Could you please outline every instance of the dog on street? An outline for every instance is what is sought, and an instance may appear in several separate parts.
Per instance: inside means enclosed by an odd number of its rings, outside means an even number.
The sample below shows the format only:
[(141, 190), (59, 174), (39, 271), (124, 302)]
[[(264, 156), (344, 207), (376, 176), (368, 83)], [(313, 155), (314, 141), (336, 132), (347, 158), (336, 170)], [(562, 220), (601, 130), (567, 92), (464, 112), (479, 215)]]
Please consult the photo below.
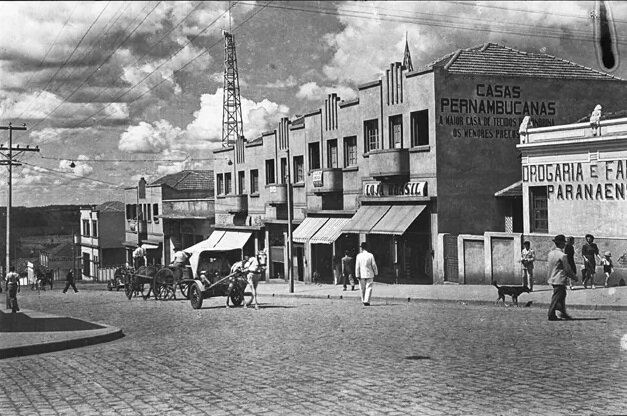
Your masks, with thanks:
[(499, 305), (498, 304), (500, 299), (506, 307), (507, 306), (505, 302), (505, 296), (510, 296), (512, 299), (512, 304), (518, 306), (518, 297), (523, 293), (530, 293), (530, 289), (526, 286), (500, 286), (495, 282), (492, 283), (497, 289), (498, 293), (498, 297), (495, 304)]

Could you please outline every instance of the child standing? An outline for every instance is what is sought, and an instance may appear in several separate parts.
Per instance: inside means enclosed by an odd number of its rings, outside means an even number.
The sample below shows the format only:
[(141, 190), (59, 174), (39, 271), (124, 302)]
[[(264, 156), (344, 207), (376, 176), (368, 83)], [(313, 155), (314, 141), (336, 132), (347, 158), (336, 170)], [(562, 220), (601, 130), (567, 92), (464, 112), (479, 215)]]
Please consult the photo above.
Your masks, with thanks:
[(605, 275), (605, 281), (604, 285), (606, 288), (609, 287), (608, 282), (609, 284), (609, 279), (611, 275), (613, 272), (613, 264), (611, 260), (611, 252), (607, 251), (604, 253), (604, 257), (601, 261), (601, 265), (603, 266), (603, 270)]
[(534, 250), (530, 248), (530, 242), (526, 240), (523, 244), (524, 247), (521, 252), (522, 275), (523, 281), (523, 285), (528, 287), (533, 292), (533, 274), (534, 266), (535, 254)]

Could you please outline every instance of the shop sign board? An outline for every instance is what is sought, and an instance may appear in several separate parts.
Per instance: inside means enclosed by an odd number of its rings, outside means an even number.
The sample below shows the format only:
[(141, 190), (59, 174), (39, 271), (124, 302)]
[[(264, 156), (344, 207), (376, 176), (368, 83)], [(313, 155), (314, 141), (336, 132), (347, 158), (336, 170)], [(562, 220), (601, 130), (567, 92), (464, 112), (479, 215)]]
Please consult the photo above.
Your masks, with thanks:
[(323, 185), (323, 174), (322, 170), (312, 171), (312, 176), (313, 186), (316, 187), (322, 187)]
[(376, 182), (364, 183), (363, 188), (363, 192), (364, 196), (369, 197), (405, 196), (427, 196), (427, 182), (419, 181), (409, 181), (411, 182), (399, 183), (390, 183)]

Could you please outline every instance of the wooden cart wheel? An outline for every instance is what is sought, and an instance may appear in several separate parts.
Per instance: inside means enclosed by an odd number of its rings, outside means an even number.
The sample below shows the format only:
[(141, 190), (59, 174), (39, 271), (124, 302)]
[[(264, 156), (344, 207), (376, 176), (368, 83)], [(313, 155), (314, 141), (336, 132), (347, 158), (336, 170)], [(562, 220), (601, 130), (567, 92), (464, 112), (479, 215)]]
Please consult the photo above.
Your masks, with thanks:
[(187, 283), (179, 283), (179, 288), (181, 292), (181, 293), (185, 299), (189, 299), (190, 291), (190, 287), (191, 285)]
[(131, 276), (127, 276), (125, 280), (125, 293), (127, 297), (129, 300), (132, 299), (134, 290), (133, 285), (133, 280)]
[(203, 301), (203, 295), (198, 285), (196, 284), (192, 284), (189, 291), (189, 297), (191, 305), (193, 309), (199, 309), (202, 307)]

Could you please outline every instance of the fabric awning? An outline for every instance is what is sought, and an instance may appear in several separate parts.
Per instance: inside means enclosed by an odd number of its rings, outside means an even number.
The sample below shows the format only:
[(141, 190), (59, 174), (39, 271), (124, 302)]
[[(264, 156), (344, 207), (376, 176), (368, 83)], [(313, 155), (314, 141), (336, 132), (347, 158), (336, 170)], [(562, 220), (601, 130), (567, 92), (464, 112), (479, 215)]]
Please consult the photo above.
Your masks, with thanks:
[(145, 242), (143, 243), (142, 243), (141, 247), (145, 249), (158, 249), (159, 247), (159, 245), (157, 244)]
[(252, 234), (251, 232), (235, 231), (225, 231), (224, 235), (217, 243), (213, 248), (213, 251), (228, 251), (238, 249), (242, 249)]
[(305, 243), (328, 221), (329, 217), (306, 217), (302, 223), (294, 230), (293, 235), (293, 242), (300, 243)]
[(327, 222), (322, 226), (310, 240), (310, 243), (315, 244), (333, 244), (342, 233), (342, 228), (351, 221), (351, 218), (329, 218)]
[(393, 205), (375, 226), (369, 232), (373, 234), (389, 234), (402, 235), (414, 221), (425, 209), (427, 205)]
[(137, 241), (131, 241), (127, 240), (122, 242), (122, 245), (128, 247), (134, 247), (134, 248), (138, 247), (138, 245)]
[(495, 193), (495, 197), (522, 197), (522, 180), (521, 180)]
[(342, 232), (347, 233), (369, 233), (370, 231), (387, 212), (390, 208), (390, 205), (362, 205), (359, 209), (348, 223), (343, 227)]
[(183, 250), (185, 252), (189, 254), (199, 253), (205, 251), (212, 250), (216, 244), (224, 235), (225, 231), (216, 231), (211, 232), (213, 233), (206, 239), (198, 243)]

